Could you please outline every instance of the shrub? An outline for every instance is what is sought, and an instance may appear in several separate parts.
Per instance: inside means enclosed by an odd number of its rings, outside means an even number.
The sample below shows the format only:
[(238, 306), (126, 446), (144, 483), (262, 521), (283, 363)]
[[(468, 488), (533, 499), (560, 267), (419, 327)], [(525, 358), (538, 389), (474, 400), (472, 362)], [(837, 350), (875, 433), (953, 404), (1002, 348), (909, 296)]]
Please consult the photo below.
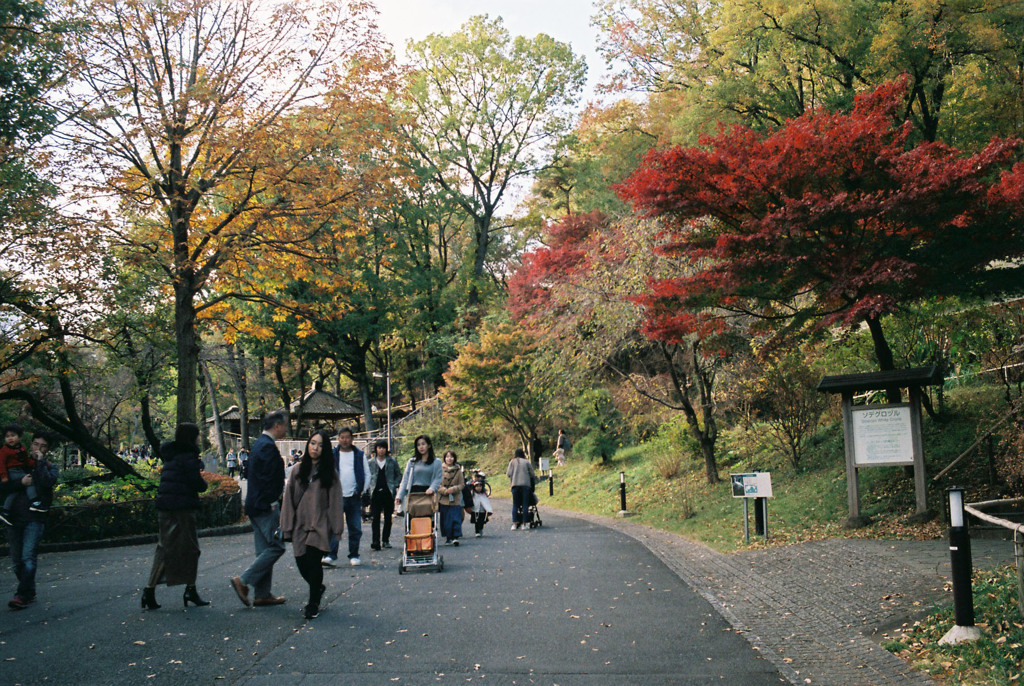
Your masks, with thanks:
[(593, 389), (584, 393), (577, 399), (578, 423), (582, 435), (574, 442), (573, 453), (589, 459), (600, 459), (602, 463), (607, 463), (621, 445), (620, 436), (623, 432), (621, 415), (615, 406), (609, 392), (604, 389)]
[(674, 451), (664, 452), (659, 451), (652, 459), (652, 463), (657, 474), (664, 479), (673, 479), (679, 476), (683, 470), (683, 460), (679, 453)]

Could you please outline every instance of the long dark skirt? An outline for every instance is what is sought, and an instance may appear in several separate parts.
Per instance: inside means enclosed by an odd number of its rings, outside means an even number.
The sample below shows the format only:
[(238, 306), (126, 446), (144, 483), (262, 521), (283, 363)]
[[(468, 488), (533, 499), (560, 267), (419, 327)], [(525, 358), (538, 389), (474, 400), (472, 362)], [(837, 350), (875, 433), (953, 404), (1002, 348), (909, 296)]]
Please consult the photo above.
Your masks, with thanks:
[(151, 570), (148, 586), (152, 587), (164, 582), (167, 586), (182, 585), (195, 585), (200, 553), (196, 527), (195, 512), (191, 510), (165, 511), (158, 511), (160, 529), (158, 542)]

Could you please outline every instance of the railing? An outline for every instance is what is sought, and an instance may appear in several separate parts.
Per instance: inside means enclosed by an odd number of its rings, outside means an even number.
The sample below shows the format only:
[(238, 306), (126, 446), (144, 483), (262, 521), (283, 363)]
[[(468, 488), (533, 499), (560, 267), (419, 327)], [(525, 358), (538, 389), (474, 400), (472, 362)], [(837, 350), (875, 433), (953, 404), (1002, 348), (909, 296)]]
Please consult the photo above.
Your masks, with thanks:
[[(948, 465), (932, 478), (933, 482), (936, 482), (945, 475), (965, 457), (987, 439), (991, 439), (996, 429), (1018, 413), (1024, 408), (1024, 399), (1019, 399), (1012, 404), (1009, 412), (994, 424), (973, 443)], [(991, 468), (992, 452), (991, 443), (989, 453)]]
[(1014, 552), (1017, 576), (1018, 594), (1018, 606), (1020, 613), (1024, 618), (1024, 524), (1019, 524), (982, 512), (980, 508), (1015, 505), (1024, 503), (1024, 498), (985, 501), (965, 505), (964, 510), (978, 519), (1009, 530), (1013, 532)]

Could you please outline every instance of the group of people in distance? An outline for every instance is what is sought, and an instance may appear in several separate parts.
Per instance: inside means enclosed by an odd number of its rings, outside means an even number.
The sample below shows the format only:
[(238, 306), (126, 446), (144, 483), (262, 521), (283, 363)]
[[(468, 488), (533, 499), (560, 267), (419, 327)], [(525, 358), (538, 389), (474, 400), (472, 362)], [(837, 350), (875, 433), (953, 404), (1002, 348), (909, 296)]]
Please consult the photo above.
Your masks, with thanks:
[[(263, 421), (263, 432), (251, 449), (248, 461), (248, 486), (244, 505), (254, 534), (255, 559), (240, 575), (230, 578), (230, 585), (246, 607), (280, 605), (286, 600), (272, 592), (273, 568), (290, 541), (298, 570), (310, 590), (302, 612), (308, 620), (318, 616), (325, 589), (323, 568), (337, 565), (341, 535), (347, 534), (349, 565), (359, 566), (363, 499), (369, 499), (373, 551), (391, 547), (392, 517), (409, 493), (422, 492), (435, 495), (441, 514), (441, 534), (450, 545), (457, 545), (462, 535), (463, 489), (468, 485), (455, 453), (449, 450), (441, 461), (436, 459), (430, 438), (422, 434), (414, 440), (414, 453), (403, 472), (384, 441), (377, 441), (369, 458), (353, 444), (353, 431), (346, 427), (337, 432), (338, 446), (332, 450), (330, 434), (320, 430), (308, 438), (300, 459), (286, 480), (284, 462), (275, 442), (285, 437), (288, 425), (285, 413), (270, 413)], [(148, 583), (143, 589), (141, 603), (143, 610), (158, 609), (154, 588), (159, 584), (185, 585), (184, 604), (207, 605), (195, 588), (199, 551), (195, 520), (199, 494), (205, 489), (198, 449), (198, 427), (193, 424), (180, 424), (174, 440), (160, 448), (164, 463), (156, 504), (160, 520), (159, 539)], [(471, 518), (478, 538), (489, 516), (493, 512), (482, 482), (468, 484), (476, 491)], [(532, 465), (525, 459), (526, 467), (516, 467), (534, 479)]]
[[(253, 445), (247, 459), (248, 487), (244, 506), (253, 530), (255, 558), (245, 571), (229, 581), (242, 603), (249, 607), (282, 604), (286, 600), (272, 593), (272, 569), (290, 541), (299, 571), (309, 587), (309, 598), (302, 611), (310, 619), (317, 617), (324, 590), (323, 567), (336, 565), (344, 525), (348, 536), (348, 564), (358, 567), (363, 500), (367, 498), (371, 514), (372, 550), (391, 548), (392, 518), (409, 493), (422, 492), (435, 495), (441, 516), (441, 533), (446, 543), (457, 546), (462, 536), (463, 511), (468, 509), (478, 538), (493, 512), (481, 474), (468, 483), (455, 451), (448, 450), (439, 462), (429, 436), (416, 437), (413, 456), (402, 471), (386, 441), (377, 441), (368, 460), (354, 444), (350, 427), (338, 431), (338, 446), (332, 450), (330, 434), (323, 430), (312, 435), (286, 483), (284, 463), (276, 444), (288, 431), (287, 415), (278, 411), (263, 419), (263, 433)], [(157, 609), (156, 585), (184, 585), (183, 604), (210, 605), (199, 595), (196, 584), (200, 551), (196, 521), (201, 495), (206, 489), (199, 446), (200, 428), (191, 422), (177, 425), (174, 439), (160, 445), (162, 468), (155, 505), (159, 521), (158, 541), (147, 583), (141, 593), (141, 607), (147, 610)], [(15, 424), (4, 427), (4, 441), (0, 448), (0, 521), (7, 525), (11, 560), (18, 583), (16, 593), (7, 605), (14, 610), (26, 609), (36, 599), (37, 552), (59, 471), (46, 457), (53, 444), (47, 432), (35, 432), (29, 451), (22, 444), (23, 428)], [(512, 483), (514, 530), (526, 524), (529, 499), (537, 480), (532, 464), (518, 449), (506, 472)]]

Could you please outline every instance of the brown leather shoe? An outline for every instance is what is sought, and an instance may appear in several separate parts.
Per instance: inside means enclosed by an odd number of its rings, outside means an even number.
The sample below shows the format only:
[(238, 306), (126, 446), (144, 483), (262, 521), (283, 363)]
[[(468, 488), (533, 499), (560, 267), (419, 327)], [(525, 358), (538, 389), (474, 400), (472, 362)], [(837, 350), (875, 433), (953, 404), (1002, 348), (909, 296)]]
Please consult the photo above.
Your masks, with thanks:
[(248, 597), (249, 591), (248, 587), (241, 581), (240, 577), (235, 576), (230, 581), (231, 585), (241, 601), (246, 607), (251, 607), (252, 604)]
[(279, 605), (285, 603), (286, 599), (283, 597), (270, 596), (265, 598), (257, 598), (253, 600), (253, 605), (258, 607), (263, 606)]

